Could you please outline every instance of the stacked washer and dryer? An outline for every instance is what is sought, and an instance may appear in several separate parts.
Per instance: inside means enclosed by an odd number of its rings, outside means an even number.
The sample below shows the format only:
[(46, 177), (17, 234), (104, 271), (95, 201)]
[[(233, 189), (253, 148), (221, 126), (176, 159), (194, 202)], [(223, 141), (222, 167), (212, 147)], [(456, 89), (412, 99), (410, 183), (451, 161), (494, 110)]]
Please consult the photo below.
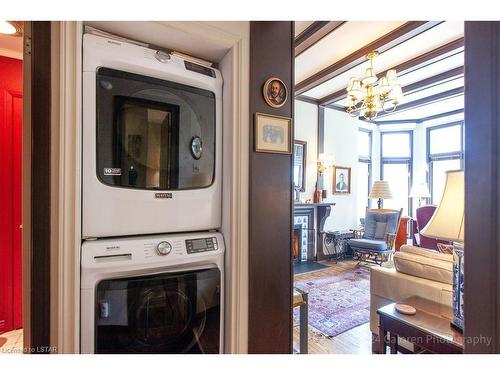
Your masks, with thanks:
[(91, 34), (83, 34), (83, 159), (81, 275), (81, 353), (221, 353), (223, 347), (224, 239), (217, 229), (221, 227), (222, 125), (222, 77), (218, 70), (162, 51), (123, 41)]

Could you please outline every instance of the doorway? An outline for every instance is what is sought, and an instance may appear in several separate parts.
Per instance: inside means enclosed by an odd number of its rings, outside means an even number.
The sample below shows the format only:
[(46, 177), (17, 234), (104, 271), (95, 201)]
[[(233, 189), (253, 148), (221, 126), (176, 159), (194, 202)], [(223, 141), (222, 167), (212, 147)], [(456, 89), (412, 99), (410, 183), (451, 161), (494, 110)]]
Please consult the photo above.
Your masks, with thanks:
[(0, 181), (0, 208), (0, 256), (2, 260), (0, 267), (0, 353), (9, 353), (22, 352), (23, 340), (22, 329), (23, 325), (22, 290), (22, 140), (23, 86), (22, 33), (17, 32), (13, 35), (0, 34)]

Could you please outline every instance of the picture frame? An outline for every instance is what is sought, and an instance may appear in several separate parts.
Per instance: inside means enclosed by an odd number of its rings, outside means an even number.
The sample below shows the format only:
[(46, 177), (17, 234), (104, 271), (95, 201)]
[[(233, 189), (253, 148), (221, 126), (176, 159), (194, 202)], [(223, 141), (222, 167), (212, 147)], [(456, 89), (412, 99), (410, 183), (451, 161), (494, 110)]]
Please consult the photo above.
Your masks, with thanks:
[(294, 175), (294, 186), (301, 192), (305, 192), (306, 186), (306, 176), (307, 154), (307, 142), (299, 140), (294, 140), (294, 153), (293, 151), (294, 159), (294, 167), (293, 171)]
[(333, 166), (333, 188), (332, 190), (333, 194), (351, 194), (351, 167)]
[(263, 96), (265, 100), (268, 105), (274, 108), (279, 108), (283, 106), (286, 102), (288, 97), (288, 90), (286, 86), (282, 80), (276, 77), (271, 77), (264, 83), (263, 90)]
[(260, 113), (256, 113), (254, 120), (254, 152), (260, 152), (290, 154), (292, 153), (292, 119), (290, 118)]

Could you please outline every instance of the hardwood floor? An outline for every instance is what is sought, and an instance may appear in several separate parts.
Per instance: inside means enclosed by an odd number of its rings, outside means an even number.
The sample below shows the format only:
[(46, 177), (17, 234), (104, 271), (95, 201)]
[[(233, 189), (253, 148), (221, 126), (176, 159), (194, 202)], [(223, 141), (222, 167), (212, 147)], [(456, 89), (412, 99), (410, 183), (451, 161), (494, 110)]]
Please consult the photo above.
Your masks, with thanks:
[[(322, 335), (309, 325), (309, 337), (308, 341), (309, 345), (308, 349), (310, 354), (371, 354), (371, 332), (369, 328), (369, 322), (352, 329), (332, 338)], [(329, 267), (321, 270), (297, 275), (293, 278), (296, 281), (310, 280), (327, 276), (335, 275), (355, 268), (357, 262), (353, 261), (343, 261), (336, 264), (328, 261), (321, 262)], [(293, 344), (294, 350), (299, 351), (299, 328), (298, 323), (294, 323), (293, 334)]]

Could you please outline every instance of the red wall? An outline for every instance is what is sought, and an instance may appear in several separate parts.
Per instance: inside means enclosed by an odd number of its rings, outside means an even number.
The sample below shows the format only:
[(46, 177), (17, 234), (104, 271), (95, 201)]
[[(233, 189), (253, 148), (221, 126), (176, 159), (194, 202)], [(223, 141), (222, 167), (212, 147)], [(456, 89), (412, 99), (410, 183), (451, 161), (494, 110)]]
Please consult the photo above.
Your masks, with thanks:
[(21, 167), (22, 155), (22, 61), (15, 59), (0, 56), (0, 333), (22, 327), (22, 268), (21, 245), (22, 231), (21, 227), (22, 197), (22, 171)]

